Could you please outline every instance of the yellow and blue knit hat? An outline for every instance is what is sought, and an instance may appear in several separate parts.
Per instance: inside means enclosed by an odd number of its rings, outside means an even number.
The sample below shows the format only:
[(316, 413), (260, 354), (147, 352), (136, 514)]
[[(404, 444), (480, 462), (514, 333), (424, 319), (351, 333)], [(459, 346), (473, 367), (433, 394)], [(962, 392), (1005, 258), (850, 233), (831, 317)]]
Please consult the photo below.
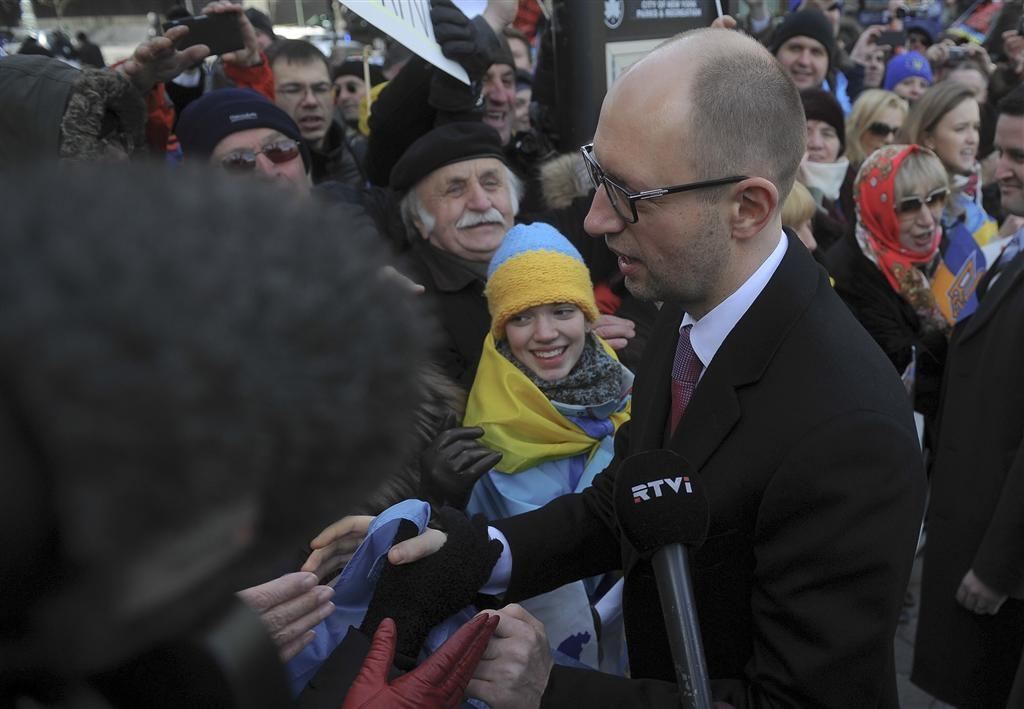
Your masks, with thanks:
[(595, 322), (599, 315), (588, 270), (576, 248), (555, 228), (545, 223), (536, 223), (528, 225), (517, 225), (508, 232), (490, 262), (485, 293), (492, 320), (491, 330), (495, 341), (505, 338), (505, 323), (513, 316), (529, 308), (550, 303), (573, 303), (581, 309), (589, 323)]

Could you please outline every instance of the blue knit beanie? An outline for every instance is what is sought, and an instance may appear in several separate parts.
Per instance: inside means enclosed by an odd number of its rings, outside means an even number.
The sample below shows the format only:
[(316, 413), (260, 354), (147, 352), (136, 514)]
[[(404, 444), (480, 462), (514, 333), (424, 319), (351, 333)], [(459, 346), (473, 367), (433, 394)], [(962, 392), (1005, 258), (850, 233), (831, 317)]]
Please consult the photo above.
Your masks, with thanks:
[(485, 293), (492, 319), (492, 332), (496, 340), (503, 339), (505, 326), (509, 318), (530, 308), (551, 303), (573, 303), (579, 307), (589, 322), (594, 322), (599, 315), (588, 270), (579, 252), (560, 232), (550, 225), (540, 222), (527, 225), (517, 225), (510, 230), (493, 256), (488, 269), (488, 279)]
[(915, 52), (908, 52), (892, 57), (886, 66), (883, 88), (890, 91), (904, 79), (916, 76), (923, 78), (931, 85), (934, 79), (928, 59), (919, 53)]
[(303, 144), (298, 126), (288, 114), (260, 93), (252, 90), (231, 88), (211, 91), (190, 103), (182, 112), (175, 130), (186, 158), (197, 156), (207, 157), (212, 154), (217, 144), (228, 135), (255, 128), (267, 128), (275, 130), (285, 136), (299, 142), (308, 172), (309, 160), (307, 150)]

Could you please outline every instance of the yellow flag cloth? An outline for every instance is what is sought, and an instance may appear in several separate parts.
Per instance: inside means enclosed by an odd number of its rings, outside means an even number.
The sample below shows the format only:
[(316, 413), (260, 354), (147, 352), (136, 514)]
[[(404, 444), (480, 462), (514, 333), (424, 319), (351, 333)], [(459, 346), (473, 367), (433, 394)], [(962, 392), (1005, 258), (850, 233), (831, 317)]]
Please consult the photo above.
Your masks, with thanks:
[[(468, 400), (463, 425), (469, 427), (479, 426), (485, 430), (481, 442), (487, 447), (502, 454), (502, 460), (494, 467), (497, 471), (510, 474), (530, 469), (543, 462), (571, 457), (583, 453), (591, 455), (600, 444), (600, 440), (592, 438), (559, 412), (542, 391), (496, 349), (493, 335), (487, 334), (479, 366)], [(609, 416), (616, 431), (630, 417), (630, 406), (628, 402), (623, 409)], [(614, 351), (603, 340), (597, 339), (605, 351), (617, 361)]]

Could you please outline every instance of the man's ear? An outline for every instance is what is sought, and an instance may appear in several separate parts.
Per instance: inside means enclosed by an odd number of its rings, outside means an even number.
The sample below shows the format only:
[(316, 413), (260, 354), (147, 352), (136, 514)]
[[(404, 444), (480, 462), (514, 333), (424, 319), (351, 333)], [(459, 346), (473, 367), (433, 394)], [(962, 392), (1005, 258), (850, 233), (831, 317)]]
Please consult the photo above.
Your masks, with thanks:
[(772, 182), (764, 178), (754, 177), (742, 181), (733, 188), (732, 195), (730, 221), (731, 232), (734, 237), (741, 239), (749, 239), (761, 232), (770, 222), (780, 203), (779, 191)]

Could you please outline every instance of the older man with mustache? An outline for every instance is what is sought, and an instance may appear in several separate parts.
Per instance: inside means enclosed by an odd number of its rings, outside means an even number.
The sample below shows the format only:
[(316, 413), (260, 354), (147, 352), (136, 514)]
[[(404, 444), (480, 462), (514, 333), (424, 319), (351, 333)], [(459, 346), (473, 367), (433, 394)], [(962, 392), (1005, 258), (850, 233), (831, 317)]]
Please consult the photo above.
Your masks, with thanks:
[[(434, 358), (447, 374), (468, 390), (473, 381), (490, 319), (483, 293), (489, 261), (510, 228), (514, 225), (524, 187), (508, 165), (498, 132), (482, 122), (461, 122), (437, 127), (414, 142), (390, 172), (390, 187), (402, 195), (401, 213), (411, 244), (408, 275), (423, 286), (434, 303), (441, 327)], [(633, 322), (611, 316), (602, 316), (597, 323), (597, 331), (615, 347), (622, 348), (635, 333)]]

